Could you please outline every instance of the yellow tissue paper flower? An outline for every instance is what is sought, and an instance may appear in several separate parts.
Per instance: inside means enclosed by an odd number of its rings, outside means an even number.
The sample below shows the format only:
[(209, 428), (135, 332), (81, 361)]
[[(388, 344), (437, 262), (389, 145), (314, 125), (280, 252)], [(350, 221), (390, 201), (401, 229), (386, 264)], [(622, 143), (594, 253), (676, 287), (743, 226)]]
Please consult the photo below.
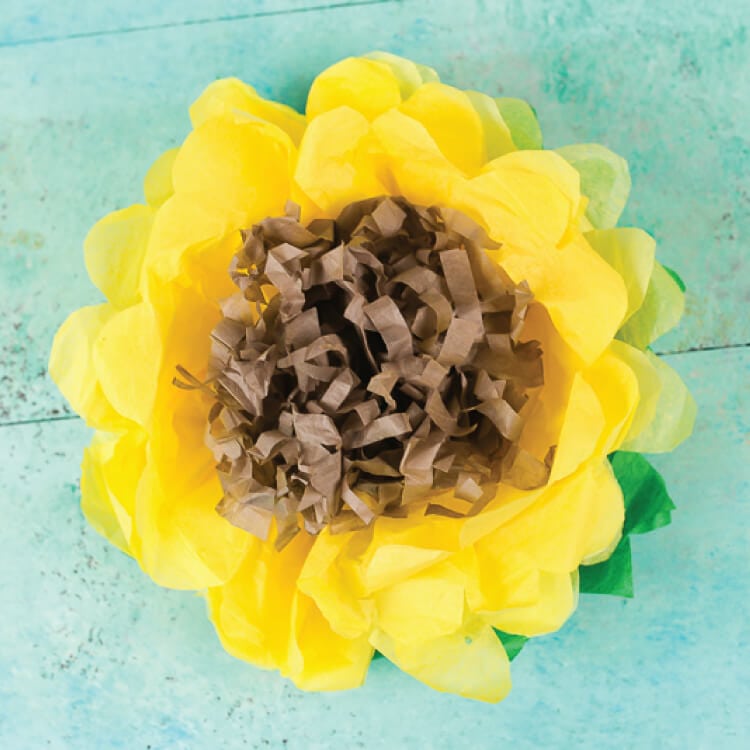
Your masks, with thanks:
[[(509, 657), (493, 629), (528, 637), (554, 631), (577, 606), (580, 566), (607, 559), (622, 536), (624, 496), (606, 457), (616, 450), (669, 451), (690, 433), (695, 406), (676, 373), (646, 347), (678, 321), (684, 304), (681, 288), (654, 258), (655, 241), (638, 228), (615, 228), (631, 185), (624, 161), (602, 147), (586, 145), (545, 152), (532, 110), (521, 100), (499, 100), (443, 84), (432, 69), (383, 52), (341, 61), (319, 75), (311, 86), (305, 116), (265, 98), (237, 78), (213, 82), (189, 110), (194, 129), (181, 146), (158, 158), (144, 180), (145, 203), (113, 212), (94, 225), (85, 242), (85, 268), (108, 301), (73, 312), (55, 338), (48, 369), (70, 404), (96, 432), (83, 458), (82, 505), (88, 521), (163, 586), (204, 591), (217, 633), (227, 651), (264, 668), (277, 669), (305, 690), (338, 690), (362, 684), (375, 649), (408, 673), (436, 689), (486, 701), (500, 701), (510, 689)], [(539, 464), (548, 460), (548, 479), (530, 490), (501, 481), (478, 514), (431, 515), (417, 502), (401, 517), (379, 516), (361, 529), (301, 531), (282, 548), (233, 524), (215, 510), (225, 493), (205, 437), (213, 402), (206, 389), (180, 390), (173, 382), (179, 367), (203, 381), (211, 355), (211, 333), (223, 318), (221, 303), (237, 290), (227, 270), (249, 228), (268, 217), (283, 216), (289, 201), (300, 206), (302, 223), (333, 218), (353, 202), (389, 195), (419, 206), (456, 209), (480, 225), (492, 242), (485, 257), (532, 293), (519, 342), (540, 342), (545, 383), (529, 390), (519, 448)], [(457, 498), (445, 490), (447, 508)]]

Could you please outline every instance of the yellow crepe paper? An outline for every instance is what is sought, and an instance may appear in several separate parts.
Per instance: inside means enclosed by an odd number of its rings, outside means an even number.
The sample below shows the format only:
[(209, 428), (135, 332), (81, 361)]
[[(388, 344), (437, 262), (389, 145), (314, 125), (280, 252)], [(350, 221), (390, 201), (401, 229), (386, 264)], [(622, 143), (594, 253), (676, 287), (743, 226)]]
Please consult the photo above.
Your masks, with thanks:
[[(531, 637), (559, 628), (576, 606), (579, 565), (605, 561), (620, 540), (624, 516), (623, 495), (606, 458), (614, 450), (669, 450), (689, 434), (696, 407), (677, 374), (645, 348), (678, 320), (684, 306), (682, 290), (654, 258), (654, 241), (639, 229), (613, 229), (630, 188), (624, 161), (604, 148), (588, 145), (542, 152), (539, 127), (531, 106), (517, 99), (497, 99), (443, 85), (433, 70), (384, 52), (341, 61), (319, 75), (311, 89), (305, 116), (264, 98), (237, 78), (213, 82), (190, 109), (194, 128), (181, 147), (159, 156), (143, 181), (146, 203), (114, 212), (95, 225), (84, 245), (88, 273), (109, 301), (74, 312), (58, 331), (50, 357), (50, 373), (75, 410), (97, 431), (83, 461), (82, 504), (90, 523), (166, 587), (205, 590), (211, 617), (226, 650), (259, 666), (278, 669), (305, 690), (343, 689), (361, 684), (375, 648), (412, 676), (437, 689), (489, 702), (502, 699), (511, 686), (507, 654), (492, 628)], [(172, 386), (177, 364), (205, 378), (212, 329), (221, 318), (219, 302), (233, 290), (226, 269), (241, 240), (239, 231), (268, 216), (282, 215), (289, 200), (301, 206), (303, 221), (335, 216), (349, 202), (382, 194), (401, 195), (414, 203), (460, 209), (482, 225), (500, 247), (488, 253), (516, 282), (527, 281), (533, 293), (523, 338), (541, 341), (546, 379), (522, 409), (527, 424), (519, 445), (542, 462), (550, 445), (556, 446), (548, 485), (525, 491), (501, 484), (480, 514), (466, 518), (427, 516), (417, 507), (404, 518), (379, 517), (370, 527), (345, 533), (298, 534), (281, 552), (230, 524), (213, 510), (223, 493), (203, 438), (211, 398)]]

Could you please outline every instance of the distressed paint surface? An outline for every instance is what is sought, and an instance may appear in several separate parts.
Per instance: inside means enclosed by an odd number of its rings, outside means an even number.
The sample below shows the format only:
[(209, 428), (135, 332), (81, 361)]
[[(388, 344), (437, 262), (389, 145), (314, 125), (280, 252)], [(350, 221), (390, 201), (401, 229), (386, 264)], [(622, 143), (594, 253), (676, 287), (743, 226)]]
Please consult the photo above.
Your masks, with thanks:
[[(520, 748), (742, 748), (750, 745), (750, 684), (739, 666), (750, 660), (748, 557), (750, 378), (747, 245), (750, 227), (750, 43), (742, 0), (700, 6), (670, 0), (617, 2), (466, 2), (400, 0), (358, 3), (287, 0), (143, 3), (137, 10), (122, 0), (70, 4), (8, 1), (0, 9), (0, 448), (0, 596), (0, 748), (329, 748), (496, 748), (505, 740)], [(641, 224), (658, 238), (660, 259), (678, 269), (690, 288), (687, 317), (680, 328), (656, 343), (661, 352), (730, 347), (721, 351), (687, 352), (668, 358), (687, 380), (701, 408), (694, 438), (672, 455), (656, 458), (679, 508), (672, 527), (633, 541), (636, 599), (586, 597), (563, 632), (531, 643), (514, 665), (515, 689), (502, 705), (488, 706), (434, 693), (378, 659), (363, 690), (337, 695), (303, 695), (281, 679), (232, 659), (219, 647), (198, 597), (160, 590), (84, 524), (78, 505), (78, 463), (89, 434), (78, 420), (67, 420), (64, 402), (44, 373), (52, 333), (70, 310), (99, 300), (83, 269), (81, 245), (88, 227), (105, 212), (140, 200), (140, 179), (154, 157), (186, 136), (188, 103), (215, 77), (238, 74), (268, 94), (301, 108), (313, 73), (344, 55), (384, 48), (432, 64), (450, 83), (529, 99), (537, 109), (549, 147), (576, 141), (601, 141), (628, 158), (635, 184), (624, 222)]]

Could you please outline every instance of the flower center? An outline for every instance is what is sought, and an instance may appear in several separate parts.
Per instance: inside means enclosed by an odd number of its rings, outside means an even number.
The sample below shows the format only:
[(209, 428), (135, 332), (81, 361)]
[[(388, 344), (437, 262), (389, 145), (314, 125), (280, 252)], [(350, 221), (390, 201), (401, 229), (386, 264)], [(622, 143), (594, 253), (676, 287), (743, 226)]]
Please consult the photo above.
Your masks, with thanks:
[(400, 198), (377, 198), (348, 205), (336, 220), (317, 220), (304, 227), (295, 215), (265, 219), (243, 234), (244, 244), (229, 269), (239, 292), (223, 303), (224, 318), (213, 331), (208, 386), (215, 398), (207, 433), (225, 494), (216, 510), (232, 522), (265, 540), (275, 517), (280, 548), (303, 527), (314, 535), (329, 523), (333, 532), (368, 526), (377, 515), (404, 516), (412, 503), (423, 503), (427, 512), (455, 516), (477, 513), (493, 496), (500, 480), (526, 489), (544, 484), (549, 467), (518, 448), (526, 390), (543, 385), (542, 354), (538, 342), (519, 342), (527, 308), (532, 296), (526, 282), (516, 285), (484, 252), (494, 246), (476, 223), (452, 209), (417, 207)]

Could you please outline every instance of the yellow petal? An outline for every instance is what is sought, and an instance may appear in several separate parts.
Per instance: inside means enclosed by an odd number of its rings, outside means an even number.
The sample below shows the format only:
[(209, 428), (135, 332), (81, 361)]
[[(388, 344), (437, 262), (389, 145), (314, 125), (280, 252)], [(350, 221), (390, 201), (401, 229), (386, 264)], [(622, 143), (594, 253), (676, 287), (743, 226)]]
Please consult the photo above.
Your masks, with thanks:
[(265, 543), (248, 534), (247, 549), (241, 563), (232, 577), (223, 585), (210, 588), (207, 595), (210, 615), (222, 643), (230, 654), (264, 668), (279, 668), (287, 662), (292, 625), (291, 612), (296, 579), (311, 544), (311, 538), (305, 534), (298, 534), (282, 551), (277, 551), (272, 543)]
[(492, 612), (482, 612), (482, 616), (494, 627), (507, 632), (533, 637), (556, 631), (565, 623), (577, 606), (577, 573), (535, 571), (532, 578), (537, 586), (531, 602), (514, 606), (506, 602), (504, 607)]
[(695, 401), (677, 372), (662, 359), (650, 351), (646, 351), (645, 355), (661, 381), (661, 389), (655, 406), (653, 419), (644, 429), (627, 440), (621, 446), (623, 450), (654, 453), (668, 452), (674, 449), (691, 434), (697, 413), (697, 406)]
[(372, 124), (372, 128), (385, 154), (385, 160), (392, 181), (385, 187), (390, 188), (387, 192), (404, 196), (409, 200), (420, 205), (455, 205), (454, 199), (456, 187), (465, 181), (462, 172), (441, 151), (424, 125), (396, 110), (391, 110), (378, 117)]
[(544, 383), (542, 387), (530, 392), (530, 398), (522, 412), (524, 424), (519, 446), (541, 460), (545, 460), (549, 447), (560, 444), (560, 434), (566, 414), (566, 406), (570, 401), (570, 393), (576, 373), (582, 368), (582, 363), (556, 330), (545, 308), (536, 301), (529, 305), (521, 337), (522, 341), (539, 341), (543, 353)]
[(559, 436), (549, 482), (554, 482), (571, 474), (585, 461), (593, 455), (606, 424), (601, 402), (596, 392), (582, 374), (576, 372), (565, 412), (565, 417)]
[(233, 526), (214, 510), (224, 493), (214, 471), (202, 482), (191, 485), (185, 492), (178, 489), (158, 470), (165, 468), (147, 454), (147, 463), (136, 494), (135, 528), (141, 540), (139, 562), (146, 573), (162, 586), (179, 589), (200, 589), (221, 584), (230, 579), (242, 560), (250, 534)]
[(81, 503), (83, 512), (90, 524), (113, 544), (128, 554), (137, 554), (138, 541), (133, 532), (133, 518), (135, 510), (135, 493), (145, 462), (145, 436), (143, 432), (135, 428), (122, 434), (96, 432), (90, 446), (84, 450), (81, 483)]
[(388, 192), (376, 176), (375, 163), (375, 143), (372, 137), (369, 123), (363, 115), (351, 108), (342, 106), (320, 115), (309, 125), (301, 144), (295, 175), (295, 181), (302, 191), (320, 208), (324, 215), (334, 218), (348, 203)]
[(581, 176), (582, 191), (590, 199), (586, 213), (593, 226), (600, 229), (607, 229), (615, 226), (626, 204), (631, 186), (631, 181), (627, 162), (621, 157), (600, 144), (575, 144), (555, 150), (575, 167)]
[(499, 111), (495, 100), (483, 93), (474, 91), (465, 91), (466, 95), (479, 116), (483, 126), (486, 155), (486, 160), (492, 160), (517, 149), (512, 139), (510, 131)]
[(462, 525), (460, 539), (462, 545), (473, 544), (510, 521), (514, 517), (533, 505), (542, 494), (544, 489), (529, 491), (520, 490), (500, 484), (497, 497), (480, 513), (475, 516), (468, 517)]
[(438, 80), (438, 75), (433, 69), (417, 64), (410, 60), (387, 52), (375, 51), (364, 55), (364, 58), (378, 61), (388, 65), (398, 81), (402, 99), (406, 99), (420, 86), (424, 83)]
[(156, 393), (157, 375), (161, 362), (161, 339), (153, 309), (145, 301), (114, 314), (102, 327), (93, 347), (93, 364), (104, 394), (116, 410), (124, 416), (142, 425), (148, 424)]
[(164, 152), (153, 162), (144, 179), (144, 195), (148, 204), (155, 209), (162, 205), (174, 192), (172, 177), (173, 166), (179, 150), (177, 147)]
[(378, 627), (397, 642), (404, 643), (427, 640), (454, 633), (461, 628), (464, 618), (465, 587), (463, 577), (447, 562), (380, 590), (375, 597)]
[(655, 261), (643, 303), (639, 308), (618, 332), (618, 338), (640, 349), (644, 349), (659, 337), (673, 328), (679, 321), (684, 311), (685, 303), (685, 295), (675, 280), (658, 261)]
[(361, 686), (364, 682), (373, 652), (366, 633), (354, 638), (346, 638), (334, 632), (311, 599), (298, 591), (294, 595), (291, 611), (292, 628), (286, 664), (281, 667), (282, 674), (291, 678), (298, 687), (305, 690), (343, 690)]
[(619, 348), (615, 343), (590, 367), (585, 371), (584, 376), (595, 392), (601, 406), (605, 421), (593, 455), (604, 456), (620, 447), (630, 428), (637, 411), (640, 396), (638, 388), (638, 379), (632, 368), (618, 354)]
[(557, 330), (566, 342), (585, 362), (590, 363), (600, 356), (614, 336), (627, 309), (627, 292), (621, 276), (615, 271), (580, 237), (560, 250), (523, 250), (509, 245), (491, 253), (515, 281), (527, 280), (536, 299), (545, 306)]
[(593, 460), (583, 466), (574, 474), (546, 487), (536, 500), (522, 512), (514, 515), (504, 524), (482, 539), (481, 543), (502, 551), (497, 558), (497, 565), (508, 571), (537, 569), (552, 572), (573, 572), (581, 561), (606, 547), (620, 534), (624, 517), (624, 507), (622, 493), (607, 460), (603, 458)]
[(534, 110), (528, 102), (517, 98), (503, 97), (494, 100), (500, 113), (510, 130), (513, 141), (518, 149), (539, 150), (543, 148), (543, 141), (542, 132)]
[(197, 202), (222, 215), (237, 214), (240, 225), (234, 228), (249, 227), (253, 222), (271, 215), (282, 214), (289, 194), (291, 170), (295, 149), (289, 137), (279, 127), (240, 112), (206, 120), (187, 137), (175, 160), (173, 174), (175, 193), (193, 196)]
[(624, 320), (629, 318), (642, 306), (654, 265), (655, 249), (655, 240), (643, 230), (636, 228), (615, 228), (613, 229), (588, 231), (585, 235), (586, 239), (596, 252), (623, 277), (627, 289), (628, 305)]
[[(538, 237), (540, 242), (547, 249), (566, 243), (571, 231), (577, 227), (582, 208), (578, 174), (566, 161), (552, 151), (514, 151), (494, 160), (486, 165), (481, 174), (470, 181), (469, 185), (473, 195), (487, 204), (481, 210), (491, 220), (493, 204), (501, 206), (524, 223), (529, 233)], [(492, 237), (502, 241), (503, 226), (492, 223), (489, 227)]]
[(113, 306), (108, 304), (79, 308), (69, 316), (57, 332), (53, 342), (48, 368), (50, 375), (75, 412), (81, 415), (91, 427), (115, 430), (125, 426), (128, 421), (114, 409), (102, 390), (93, 361), (93, 346), (101, 331), (115, 313)]
[(306, 124), (305, 118), (289, 106), (262, 98), (253, 87), (236, 78), (226, 78), (217, 80), (210, 84), (190, 108), (190, 117), (194, 128), (198, 128), (210, 119), (239, 112), (248, 114), (271, 123), (287, 133), (295, 145), (300, 143)]
[(407, 519), (379, 517), (372, 526), (371, 537), (365, 550), (358, 556), (361, 572), (361, 581), (367, 594), (395, 584), (414, 574), (439, 562), (460, 549), (461, 520), (430, 515), (425, 517), (418, 512)]
[(637, 409), (625, 439), (626, 443), (637, 437), (653, 422), (663, 387), (659, 368), (653, 364), (648, 352), (643, 352), (623, 342), (615, 340), (611, 345), (611, 350), (624, 362), (628, 365), (637, 378), (639, 396)]
[(371, 120), (383, 112), (399, 105), (401, 101), (400, 83), (389, 64), (374, 59), (354, 58), (350, 57), (340, 61), (319, 74), (313, 82), (308, 95), (306, 111), (309, 122), (323, 114), (343, 106), (350, 107), (363, 115), (366, 119)]
[[(224, 244), (228, 238), (233, 237), (236, 248), (240, 247), (241, 240), (239, 229), (246, 225), (244, 212), (235, 211), (221, 211), (188, 194), (176, 194), (167, 200), (156, 213), (147, 249), (144, 267), (147, 272), (158, 277), (159, 283), (169, 282), (183, 273), (186, 259), (209, 248)], [(141, 294), (148, 283), (148, 273), (141, 276)], [(221, 273), (228, 278), (227, 266), (214, 269), (213, 274)]]
[(456, 633), (429, 640), (401, 643), (379, 630), (374, 631), (371, 637), (371, 644), (404, 671), (434, 689), (488, 702), (498, 702), (507, 695), (511, 687), (509, 662), (505, 651), (499, 639), (490, 626), (476, 619)]
[(356, 532), (344, 534), (331, 534), (327, 527), (315, 538), (299, 576), (298, 589), (312, 599), (335, 633), (347, 638), (356, 638), (368, 632), (372, 616), (372, 607), (361, 599), (362, 593), (357, 574), (351, 561), (350, 543)]
[(475, 174), (486, 161), (486, 152), (484, 144), (484, 129), (480, 117), (467, 94), (453, 87), (437, 82), (425, 84), (416, 90), (400, 107), (401, 111), (424, 126), (442, 153), (460, 169), (468, 174)]
[(154, 211), (150, 206), (134, 205), (128, 208), (110, 213), (94, 225), (88, 234), (84, 243), (84, 253), (86, 268), (91, 279), (113, 305), (120, 309), (133, 305), (140, 300), (139, 283), (142, 263), (152, 226)]

